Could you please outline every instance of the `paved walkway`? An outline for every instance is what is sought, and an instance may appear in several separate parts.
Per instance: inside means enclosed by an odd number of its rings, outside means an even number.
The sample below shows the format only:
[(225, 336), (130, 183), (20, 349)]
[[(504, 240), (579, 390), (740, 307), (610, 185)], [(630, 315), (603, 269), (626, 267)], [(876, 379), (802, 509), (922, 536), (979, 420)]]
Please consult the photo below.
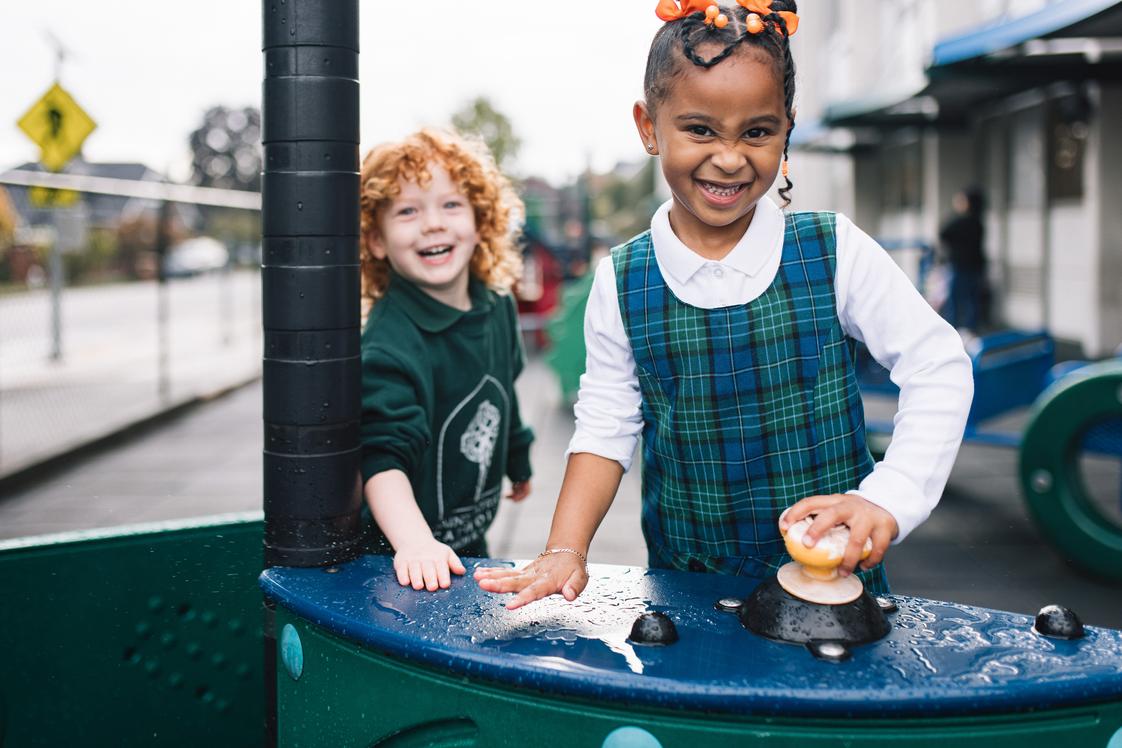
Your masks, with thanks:
[[(0, 501), (0, 538), (257, 509), (261, 506), (261, 390), (258, 382), (181, 415), (138, 439), (70, 466), (38, 484)], [(968, 445), (963, 448), (944, 499), (932, 518), (889, 554), (889, 570), (895, 592), (1032, 614), (1047, 603), (1071, 606), (1087, 623), (1122, 628), (1122, 585), (1089, 579), (1066, 564), (1041, 538), (1030, 521), (1016, 481), (1016, 452), (1006, 449)], [(552, 373), (538, 360), (532, 360), (518, 386), (525, 416), (539, 434), (532, 453), (535, 471), (533, 494), (522, 504), (504, 503), (489, 536), (496, 557), (529, 558), (544, 546), (562, 473), (562, 454), (572, 430), (570, 409), (561, 405)], [(590, 557), (597, 562), (644, 565), (646, 556), (639, 528), (638, 470), (627, 478), (594, 543)], [(1115, 502), (1119, 483), (1113, 482)]]
[(50, 299), (46, 290), (0, 296), (0, 480), (179, 405), (245, 383), (259, 375), (261, 366), (260, 279), (256, 271), (239, 271), (170, 281), (164, 288), (165, 326), (159, 325), (160, 291), (153, 281), (64, 289), (62, 296), (62, 358), (51, 360)]

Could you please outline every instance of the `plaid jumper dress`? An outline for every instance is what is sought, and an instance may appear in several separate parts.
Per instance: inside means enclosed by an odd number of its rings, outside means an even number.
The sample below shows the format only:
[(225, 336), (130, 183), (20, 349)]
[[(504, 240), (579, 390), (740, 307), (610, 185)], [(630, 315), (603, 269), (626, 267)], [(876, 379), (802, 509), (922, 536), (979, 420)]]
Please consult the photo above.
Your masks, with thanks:
[[(836, 261), (834, 214), (798, 212), (787, 215), (781, 262), (774, 282), (760, 297), (744, 305), (702, 310), (676, 299), (658, 268), (649, 231), (612, 251), (620, 309), (635, 360), (642, 398), (643, 427), (642, 526), (652, 567), (767, 577), (789, 560), (776, 524), (782, 511), (804, 497), (850, 491), (874, 468), (866, 443), (863, 410), (853, 367), (853, 341), (845, 335), (836, 311), (834, 280)], [(870, 593), (888, 592), (883, 565), (860, 575)]]

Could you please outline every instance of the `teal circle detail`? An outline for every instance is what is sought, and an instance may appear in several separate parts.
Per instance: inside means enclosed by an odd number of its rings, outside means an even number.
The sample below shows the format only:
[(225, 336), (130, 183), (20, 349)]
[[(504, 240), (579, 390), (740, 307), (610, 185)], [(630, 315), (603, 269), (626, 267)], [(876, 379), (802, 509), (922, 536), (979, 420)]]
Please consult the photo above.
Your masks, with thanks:
[(662, 748), (662, 744), (656, 737), (646, 730), (638, 727), (626, 726), (613, 730), (603, 741), (602, 748)]
[(1113, 735), (1108, 742), (1106, 748), (1122, 748), (1122, 728), (1119, 728)]
[(284, 625), (280, 642), (281, 658), (287, 672), (294, 680), (298, 680), (302, 674), (303, 662), (302, 644), (298, 633), (295, 627), (290, 623)]

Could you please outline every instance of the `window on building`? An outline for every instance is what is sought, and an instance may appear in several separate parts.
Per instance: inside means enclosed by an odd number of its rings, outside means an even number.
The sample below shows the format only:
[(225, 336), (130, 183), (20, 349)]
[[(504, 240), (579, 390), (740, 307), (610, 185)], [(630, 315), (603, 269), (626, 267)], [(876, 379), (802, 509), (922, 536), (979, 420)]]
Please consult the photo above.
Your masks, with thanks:
[(1051, 101), (1048, 115), (1048, 191), (1050, 200), (1078, 199), (1083, 197), (1083, 178), (1084, 156), (1088, 130), (1089, 108), (1085, 98), (1077, 93)]
[(922, 207), (922, 152), (921, 143), (918, 137), (907, 141), (889, 144), (883, 147), (881, 154), (881, 196), (882, 208), (887, 211), (896, 211)]

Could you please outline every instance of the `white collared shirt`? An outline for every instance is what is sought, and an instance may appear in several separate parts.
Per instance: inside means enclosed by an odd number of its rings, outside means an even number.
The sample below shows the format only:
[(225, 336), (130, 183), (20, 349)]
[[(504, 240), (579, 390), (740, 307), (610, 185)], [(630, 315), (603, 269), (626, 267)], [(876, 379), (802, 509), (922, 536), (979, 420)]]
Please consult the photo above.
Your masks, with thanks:
[[(883, 248), (840, 213), (836, 218), (837, 267), (834, 282), (838, 317), (846, 334), (865, 343), (873, 357), (890, 371), (891, 380), (901, 388), (892, 441), (884, 459), (852, 492), (888, 510), (898, 522), (898, 543), (927, 518), (940, 499), (960, 445), (973, 394), (972, 366), (957, 332), (934, 311)], [(630, 343), (623, 325), (612, 258), (606, 256), (597, 267), (585, 315), (586, 364), (575, 409), (576, 429), (566, 454), (588, 452), (618, 461), (628, 471), (643, 427), (640, 390)], [(652, 218), (651, 229), (656, 262), (672, 294), (687, 305), (708, 309), (747, 304), (761, 295), (773, 283), (781, 260), (785, 229), (783, 212), (766, 196), (759, 201), (748, 229), (733, 249), (720, 261), (707, 260), (685, 246), (673, 232), (669, 220), (670, 201), (662, 205)]]

